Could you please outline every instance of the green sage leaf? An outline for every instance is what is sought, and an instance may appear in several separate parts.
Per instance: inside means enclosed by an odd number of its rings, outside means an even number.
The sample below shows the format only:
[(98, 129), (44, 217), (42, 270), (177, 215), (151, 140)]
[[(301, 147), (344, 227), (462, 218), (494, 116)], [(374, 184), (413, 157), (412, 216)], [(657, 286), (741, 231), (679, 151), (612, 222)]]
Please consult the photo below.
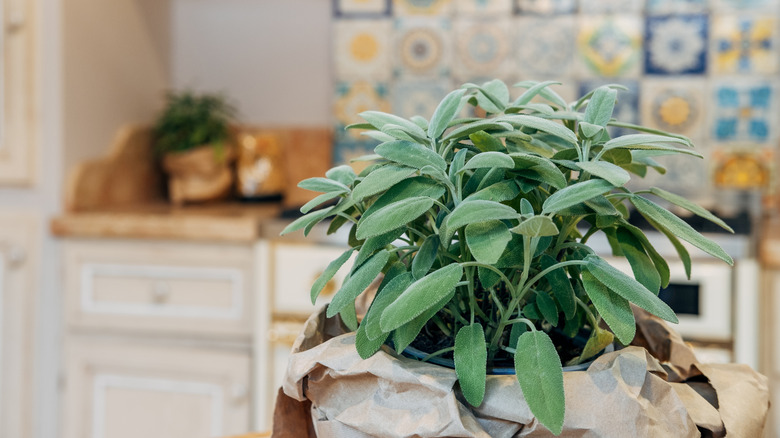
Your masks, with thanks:
[(433, 206), (434, 200), (427, 197), (414, 197), (398, 201), (388, 205), (376, 211), (376, 213), (366, 217), (362, 217), (359, 222), (356, 235), (359, 240), (383, 234), (393, 230), (408, 223), (422, 215)]
[(382, 143), (375, 148), (375, 152), (379, 155), (387, 159), (402, 165), (420, 169), (428, 165), (432, 166), (442, 171), (446, 169), (446, 163), (442, 157), (432, 150), (420, 144), (408, 141), (397, 140), (390, 142)]
[(358, 202), (369, 196), (375, 195), (388, 189), (411, 176), (415, 171), (413, 168), (389, 164), (381, 167), (373, 171), (359, 183), (355, 187), (352, 193), (352, 197), (355, 202)]
[(429, 235), (424, 241), (417, 253), (412, 261), (412, 272), (415, 279), (419, 279), (425, 276), (431, 268), (436, 260), (439, 246), (439, 235)]
[(433, 139), (439, 138), (447, 128), (449, 124), (460, 111), (464, 102), (462, 98), (467, 90), (459, 89), (451, 92), (441, 101), (434, 112), (428, 127), (428, 136)]
[(622, 344), (627, 345), (632, 341), (635, 335), (636, 328), (635, 321), (629, 302), (596, 279), (596, 277), (587, 271), (582, 271), (582, 282), (585, 290), (599, 314), (615, 334)]
[(516, 227), (511, 230), (512, 232), (529, 237), (534, 237), (553, 236), (559, 234), (559, 230), (553, 221), (547, 216), (534, 216), (523, 221)]
[(613, 188), (612, 184), (605, 180), (597, 179), (593, 179), (571, 185), (554, 193), (546, 199), (543, 205), (542, 212), (544, 214), (556, 212), (583, 202), (609, 191)]
[(381, 317), (380, 324), (382, 331), (389, 332), (407, 323), (437, 304), (441, 300), (452, 293), (463, 274), (463, 268), (458, 264), (450, 264), (416, 281), (406, 289), (402, 295), (384, 310)]
[(565, 412), (565, 403), (562, 366), (555, 347), (547, 334), (541, 331), (532, 331), (524, 333), (519, 337), (514, 358), (516, 374), (525, 400), (534, 416), (555, 435), (559, 435), (562, 431)]
[(678, 319), (672, 310), (668, 305), (637, 281), (615, 268), (598, 256), (591, 254), (583, 259), (586, 263), (585, 267), (598, 281), (602, 283), (612, 291), (629, 301), (657, 316), (669, 322), (677, 323)]
[(353, 253), (354, 249), (350, 248), (336, 259), (330, 262), (321, 275), (316, 279), (311, 288), (310, 293), (312, 304), (315, 304), (317, 298), (325, 286), (335, 275), (342, 266), (343, 266)]
[(632, 196), (630, 201), (642, 215), (654, 221), (660, 226), (680, 238), (688, 242), (711, 255), (720, 259), (733, 266), (733, 259), (719, 245), (703, 236), (674, 214), (652, 202), (640, 196)]
[(380, 251), (374, 255), (356, 270), (344, 283), (340, 289), (335, 295), (329, 305), (326, 313), (327, 317), (332, 317), (338, 313), (348, 305), (354, 305), (355, 300), (374, 280), (379, 274), (387, 263), (391, 254), (386, 251)]
[(477, 261), (481, 263), (491, 265), (496, 263), (502, 254), (507, 245), (512, 239), (511, 234), (507, 226), (500, 219), (468, 224), (465, 229), (466, 242), (472, 254)]
[(620, 187), (627, 183), (631, 178), (629, 173), (620, 167), (605, 161), (591, 161), (589, 162), (578, 162), (577, 165), (583, 170), (602, 179), (606, 180), (616, 187)]
[(454, 360), (456, 373), (463, 395), (472, 406), (478, 407), (482, 402), (485, 394), (486, 382), (487, 348), (483, 327), (478, 323), (474, 323), (468, 326), (461, 327), (456, 336), (455, 341)]
[(722, 228), (732, 233), (735, 231), (720, 219), (710, 212), (702, 207), (678, 195), (656, 187), (650, 189), (653, 194), (673, 204), (689, 211), (716, 224)]

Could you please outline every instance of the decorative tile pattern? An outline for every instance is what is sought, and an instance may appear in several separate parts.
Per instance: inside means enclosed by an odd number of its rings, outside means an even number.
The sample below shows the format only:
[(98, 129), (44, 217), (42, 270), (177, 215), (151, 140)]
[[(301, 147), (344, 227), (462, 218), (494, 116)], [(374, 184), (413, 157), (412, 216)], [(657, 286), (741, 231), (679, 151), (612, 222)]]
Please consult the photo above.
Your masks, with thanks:
[(512, 13), (512, 0), (455, 0), (455, 14), (463, 16), (481, 16), (485, 15), (494, 16), (504, 16)]
[[(365, 81), (358, 81), (354, 82), (341, 82), (336, 85), (336, 95), (334, 105), (334, 113), (337, 125), (346, 126), (351, 124), (364, 122), (364, 120), (358, 116), (359, 113), (369, 110), (377, 110), (387, 112), (390, 110), (390, 104), (388, 98), (388, 88), (387, 84), (381, 83), (376, 84)], [(357, 131), (349, 131), (349, 135), (355, 139), (362, 138)]]
[(775, 17), (752, 17), (729, 15), (716, 16), (713, 24), (712, 53), (715, 71), (722, 73), (774, 74), (778, 72), (778, 23)]
[(394, 47), (395, 76), (416, 76), (439, 77), (448, 75), (450, 66), (452, 62), (452, 52), (450, 32), (451, 23), (449, 19), (440, 19), (436, 20), (401, 18), (395, 20)]
[(515, 0), (515, 14), (540, 14), (544, 15), (561, 14), (570, 14), (576, 12), (577, 8), (577, 0)]
[(637, 16), (626, 15), (618, 16), (584, 16), (580, 17), (580, 28), (577, 43), (579, 52), (586, 74), (609, 77), (636, 76), (640, 72), (642, 23)]
[(582, 13), (594, 13), (598, 14), (603, 13), (631, 13), (636, 14), (642, 12), (644, 5), (644, 0), (580, 0), (580, 9)]
[(713, 90), (713, 119), (711, 135), (713, 139), (720, 142), (743, 141), (765, 143), (773, 140), (777, 137), (776, 126), (777, 104), (777, 89), (775, 85), (767, 81), (748, 83), (736, 81), (724, 81), (716, 84)]
[(646, 7), (648, 13), (655, 14), (693, 13), (700, 12), (706, 12), (708, 9), (708, 0), (647, 0)]
[(649, 16), (646, 23), (645, 58), (645, 72), (649, 74), (704, 74), (706, 70), (708, 31), (708, 23), (707, 16), (702, 14), (689, 15)]
[(453, 10), (452, 0), (393, 0), (394, 12), (395, 16), (445, 16), (451, 14)]
[(401, 116), (407, 118), (417, 115), (429, 120), (439, 103), (446, 95), (452, 89), (452, 85), (448, 79), (443, 80), (423, 80), (397, 81), (391, 89), (392, 112)]
[[(579, 96), (581, 96), (600, 86), (608, 84), (618, 84), (627, 88), (627, 91), (619, 91), (617, 101), (613, 113), (613, 117), (620, 121), (635, 124), (639, 123), (639, 81), (627, 79), (607, 81), (600, 79), (587, 80), (580, 83)], [(609, 130), (612, 137), (628, 134), (636, 132), (621, 128), (610, 127)]]
[(514, 36), (513, 40), (515, 49), (513, 54), (515, 69), (523, 79), (533, 79), (540, 80), (555, 77), (565, 78), (572, 75), (574, 66), (576, 37), (575, 30), (576, 20), (571, 16), (558, 16), (556, 17), (519, 17), (513, 26)]
[(333, 13), (335, 17), (344, 18), (354, 18), (359, 17), (363, 18), (380, 17), (386, 17), (391, 15), (391, 0), (333, 0)]
[(335, 73), (338, 80), (367, 79), (377, 81), (384, 81), (389, 80), (391, 73), (391, 47), (390, 43), (391, 23), (387, 20), (344, 20), (336, 23), (334, 27), (334, 43)]
[(457, 19), (454, 25), (456, 48), (455, 62), (453, 67), (455, 75), (462, 78), (466, 77), (485, 76), (499, 77), (506, 74), (510, 52), (510, 23), (508, 19), (492, 20), (479, 20)]
[(700, 80), (661, 79), (663, 80), (644, 80), (641, 89), (641, 123), (647, 126), (680, 134), (693, 138), (701, 138), (704, 134), (704, 117), (706, 113), (705, 103), (706, 95), (706, 84)]

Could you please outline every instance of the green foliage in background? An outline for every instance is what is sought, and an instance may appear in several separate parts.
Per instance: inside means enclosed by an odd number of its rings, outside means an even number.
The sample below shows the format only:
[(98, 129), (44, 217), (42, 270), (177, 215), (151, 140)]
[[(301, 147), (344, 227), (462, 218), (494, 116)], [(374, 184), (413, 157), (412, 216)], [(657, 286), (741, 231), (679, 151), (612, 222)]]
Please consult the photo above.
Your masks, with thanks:
[[(733, 261), (723, 250), (655, 201), (654, 196), (728, 228), (721, 220), (683, 198), (660, 189), (633, 192), (625, 187), (633, 175), (644, 176), (649, 167), (664, 172), (653, 157), (678, 153), (701, 158), (687, 138), (613, 120), (612, 115), (620, 86), (604, 86), (569, 104), (548, 87), (555, 83), (526, 81), (515, 85), (525, 91), (513, 102), (506, 84), (496, 80), (479, 85), (466, 84), (446, 96), (429, 120), (416, 116), (409, 119), (370, 110), (361, 114), (367, 123), (351, 126), (382, 142), (367, 159), (372, 164), (357, 176), (346, 164), (330, 170), (325, 177), (303, 180), (298, 186), (323, 193), (301, 209), (306, 214), (285, 228), (283, 234), (303, 229), (306, 234), (321, 221), (330, 220), (329, 233), (348, 225), (351, 248), (329, 266), (311, 290), (312, 301), (337, 270), (357, 251), (356, 263), (328, 309), (328, 317), (338, 314), (357, 332), (356, 345), (361, 357), (368, 358), (389, 340), (400, 353), (428, 326), (451, 338), (450, 346), (431, 356), (452, 352), (461, 389), (468, 402), (478, 407), (484, 398), (486, 370), (500, 351), (513, 356), (517, 378), (534, 416), (556, 435), (562, 431), (565, 410), (562, 363), (548, 332), (555, 328), (571, 338), (583, 328), (591, 334), (581, 354), (569, 364), (586, 361), (616, 339), (624, 345), (632, 341), (636, 330), (630, 302), (670, 322), (678, 321), (672, 310), (656, 295), (669, 283), (670, 268), (642, 232), (627, 221), (630, 205), (673, 242), (688, 273), (692, 261), (680, 239), (728, 263)], [(616, 270), (586, 244), (597, 231), (607, 236), (615, 256), (626, 257), (633, 271), (633, 277)], [(381, 272), (385, 275), (366, 317), (357, 325), (354, 300)], [(639, 133), (610, 139), (607, 126), (630, 127)], [(467, 105), (479, 106), (488, 116), (459, 118)], [(602, 320), (612, 331), (598, 328)], [(320, 205), (336, 198), (336, 205)]]
[(229, 124), (235, 115), (235, 110), (226, 100), (223, 96), (212, 94), (197, 94), (187, 91), (182, 92), (172, 92), (167, 95), (166, 107), (160, 115), (154, 127), (155, 143), (158, 153), (177, 152), (186, 151), (204, 145), (213, 145), (219, 147), (229, 138)]

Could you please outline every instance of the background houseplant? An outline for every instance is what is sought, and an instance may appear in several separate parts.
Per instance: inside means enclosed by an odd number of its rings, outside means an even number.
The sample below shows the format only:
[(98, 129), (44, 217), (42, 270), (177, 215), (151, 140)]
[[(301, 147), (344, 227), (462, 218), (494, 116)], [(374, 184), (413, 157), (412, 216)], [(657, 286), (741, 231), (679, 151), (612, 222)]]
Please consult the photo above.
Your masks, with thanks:
[[(516, 84), (526, 90), (512, 102), (506, 84), (496, 80), (481, 85), (467, 84), (446, 96), (429, 121), (419, 116), (408, 120), (393, 115), (371, 111), (360, 114), (369, 123), (352, 126), (383, 142), (367, 160), (374, 162), (357, 176), (348, 165), (332, 168), (324, 178), (305, 179), (299, 186), (323, 193), (301, 209), (305, 215), (288, 226), (283, 233), (304, 229), (307, 234), (320, 221), (330, 218), (330, 233), (348, 224), (350, 249), (333, 261), (312, 288), (312, 299), (355, 251), (357, 256), (349, 276), (328, 307), (328, 317), (337, 314), (356, 332), (356, 347), (362, 358), (373, 355), (389, 340), (399, 352), (413, 344), (433, 356), (452, 354), (462, 392), (470, 404), (478, 407), (484, 396), (487, 370), (510, 358), (530, 409), (540, 422), (557, 435), (562, 431), (565, 407), (561, 363), (579, 363), (598, 353), (615, 338), (627, 345), (636, 333), (630, 302), (668, 321), (677, 322), (673, 311), (657, 297), (659, 289), (669, 283), (669, 267), (640, 230), (627, 222), (629, 204), (670, 239), (689, 273), (691, 260), (679, 238), (731, 264), (730, 256), (674, 215), (648, 198), (650, 194), (728, 228), (724, 223), (705, 210), (676, 195), (656, 188), (635, 193), (625, 187), (633, 174), (643, 176), (649, 167), (663, 171), (652, 157), (667, 154), (697, 155), (688, 139), (611, 120), (617, 93), (616, 87), (601, 87), (569, 105), (549, 88), (552, 82)], [(635, 279), (623, 274), (594, 253), (586, 243), (595, 232), (605, 233), (615, 253), (629, 260)], [(358, 325), (354, 301), (381, 272), (385, 275), (366, 317)], [(632, 128), (643, 133), (610, 139), (608, 125)], [(487, 117), (457, 118), (466, 104), (483, 108)], [(578, 346), (570, 339), (587, 332), (586, 345)], [(334, 200), (336, 204), (314, 210), (318, 205)], [(612, 330), (600, 329), (601, 320)], [(532, 101), (539, 95), (546, 103)]]
[(230, 166), (235, 154), (231, 144), (229, 124), (235, 115), (235, 110), (222, 96), (209, 94), (197, 94), (185, 91), (177, 93), (173, 92), (167, 95), (167, 104), (154, 125), (155, 148), (163, 157), (163, 166), (169, 175), (169, 194), (172, 201), (178, 205), (186, 201), (202, 201), (218, 198), (228, 193), (233, 181), (233, 173)]

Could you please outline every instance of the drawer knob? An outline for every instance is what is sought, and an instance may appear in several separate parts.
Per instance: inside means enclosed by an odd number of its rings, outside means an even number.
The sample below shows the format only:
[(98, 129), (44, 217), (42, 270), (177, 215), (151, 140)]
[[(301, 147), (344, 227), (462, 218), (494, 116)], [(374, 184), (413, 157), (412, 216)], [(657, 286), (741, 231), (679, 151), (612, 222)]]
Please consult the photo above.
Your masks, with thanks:
[(169, 284), (165, 282), (155, 282), (152, 289), (152, 298), (154, 303), (161, 304), (165, 303), (170, 299), (171, 289)]

